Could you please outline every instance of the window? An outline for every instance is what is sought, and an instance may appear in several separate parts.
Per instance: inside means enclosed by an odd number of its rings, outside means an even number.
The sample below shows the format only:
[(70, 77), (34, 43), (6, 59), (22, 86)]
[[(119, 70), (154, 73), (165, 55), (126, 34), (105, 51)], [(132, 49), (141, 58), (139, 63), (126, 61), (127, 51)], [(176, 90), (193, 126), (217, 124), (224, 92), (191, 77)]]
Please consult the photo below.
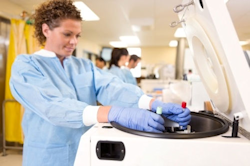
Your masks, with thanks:
[(101, 56), (105, 61), (110, 61), (111, 59), (112, 48), (105, 47), (102, 49)]

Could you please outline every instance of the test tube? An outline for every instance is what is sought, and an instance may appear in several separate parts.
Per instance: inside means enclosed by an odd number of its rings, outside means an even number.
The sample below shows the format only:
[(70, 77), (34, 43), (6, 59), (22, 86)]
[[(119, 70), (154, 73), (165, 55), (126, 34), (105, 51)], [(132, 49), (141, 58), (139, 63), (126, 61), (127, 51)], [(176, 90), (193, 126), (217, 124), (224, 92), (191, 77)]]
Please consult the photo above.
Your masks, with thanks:
[(161, 115), (162, 113), (162, 107), (157, 107), (156, 114), (157, 114)]
[[(182, 102), (182, 107), (184, 112), (186, 107), (186, 102)], [(182, 130), (183, 128), (183, 126), (178, 127)]]
[(186, 107), (186, 102), (182, 102), (182, 108), (185, 109)]

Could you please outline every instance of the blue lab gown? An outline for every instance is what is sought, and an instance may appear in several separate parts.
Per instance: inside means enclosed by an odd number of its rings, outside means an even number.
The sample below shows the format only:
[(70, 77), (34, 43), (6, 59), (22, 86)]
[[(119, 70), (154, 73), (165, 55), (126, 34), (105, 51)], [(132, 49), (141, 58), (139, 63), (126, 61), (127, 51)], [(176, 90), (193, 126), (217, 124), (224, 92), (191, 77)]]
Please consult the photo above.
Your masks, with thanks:
[(113, 64), (109, 70), (109, 72), (118, 77), (124, 82), (126, 83), (127, 81), (125, 76), (123, 72), (122, 73), (122, 69), (114, 65)]
[(136, 79), (132, 74), (130, 70), (131, 69), (125, 68), (123, 69), (122, 70), (126, 78), (126, 82), (134, 85), (137, 85), (137, 83)]
[(23, 155), (23, 166), (69, 166), (73, 165), (78, 147), (80, 136), (90, 128), (83, 125), (82, 116), (84, 108), (89, 105), (96, 105), (97, 100), (104, 105), (110, 105), (128, 107), (134, 107), (138, 108), (138, 99), (142, 96), (143, 92), (138, 88), (129, 84), (124, 84), (121, 80), (109, 73), (96, 68), (91, 61), (84, 59), (80, 59), (72, 56), (64, 60), (62, 65), (57, 57), (46, 57), (34, 54), (32, 55), (19, 55), (16, 59), (12, 67), (12, 73), (10, 83), (12, 93), (15, 98), (24, 106), (25, 110), (22, 123), (23, 130), (25, 137)]

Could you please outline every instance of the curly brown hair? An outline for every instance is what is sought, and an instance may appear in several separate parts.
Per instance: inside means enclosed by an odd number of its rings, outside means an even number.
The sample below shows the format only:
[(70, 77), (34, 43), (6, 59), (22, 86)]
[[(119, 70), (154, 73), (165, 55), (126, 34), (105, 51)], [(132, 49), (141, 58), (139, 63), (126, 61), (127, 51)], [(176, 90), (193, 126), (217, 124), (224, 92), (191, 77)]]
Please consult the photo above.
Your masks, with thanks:
[(44, 45), (46, 38), (43, 33), (42, 30), (42, 24), (46, 23), (52, 31), (55, 28), (60, 26), (60, 22), (65, 19), (73, 19), (78, 21), (82, 21), (82, 19), (80, 13), (74, 5), (72, 0), (49, 0), (39, 5), (35, 11), (35, 13), (32, 18), (34, 19), (34, 25), (35, 31), (34, 35), (37, 39), (40, 44)]

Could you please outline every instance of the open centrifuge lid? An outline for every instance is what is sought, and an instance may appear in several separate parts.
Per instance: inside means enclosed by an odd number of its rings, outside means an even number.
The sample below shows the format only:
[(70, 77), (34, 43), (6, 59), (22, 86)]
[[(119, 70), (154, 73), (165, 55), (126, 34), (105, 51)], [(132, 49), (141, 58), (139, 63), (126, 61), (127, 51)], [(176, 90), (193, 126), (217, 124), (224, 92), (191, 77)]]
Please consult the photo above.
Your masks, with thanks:
[[(240, 46), (238, 38), (227, 9), (223, 0), (194, 0), (193, 4), (186, 7), (182, 11), (178, 13), (179, 18), (185, 32), (191, 52), (193, 53), (193, 58), (202, 81), (211, 100), (216, 111), (218, 112), (228, 119), (232, 121), (236, 113), (237, 113), (244, 118), (240, 120), (240, 126), (249, 132), (250, 132), (250, 75), (250, 70), (241, 47)], [(182, 5), (190, 4), (191, 0), (183, 0)]]

